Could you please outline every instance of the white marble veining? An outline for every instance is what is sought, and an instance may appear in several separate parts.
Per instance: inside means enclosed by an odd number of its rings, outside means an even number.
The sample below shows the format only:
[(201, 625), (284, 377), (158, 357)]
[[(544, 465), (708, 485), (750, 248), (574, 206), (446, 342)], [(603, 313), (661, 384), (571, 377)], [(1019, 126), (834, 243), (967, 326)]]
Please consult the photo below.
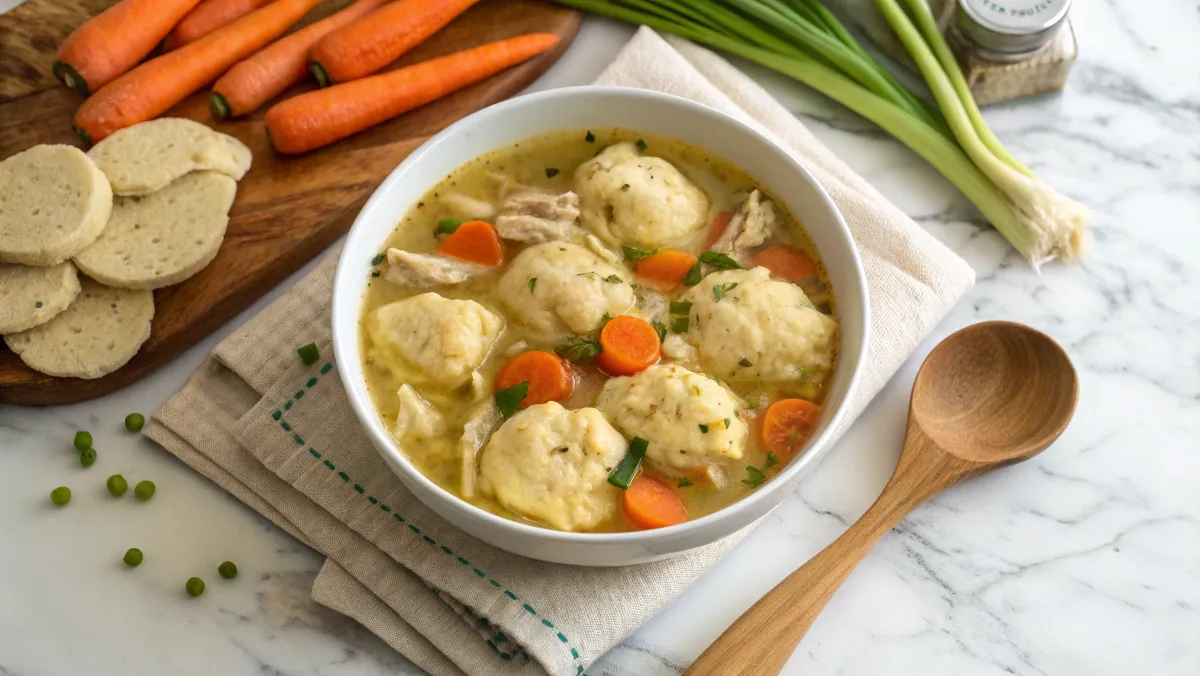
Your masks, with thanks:
[[(1001, 138), (1042, 176), (1095, 209), (1095, 246), (1089, 261), (1032, 272), (991, 230), (974, 224), (964, 200), (915, 156), (842, 109), (775, 75), (752, 70), (837, 153), (976, 268), (979, 283), (905, 366), (819, 470), (724, 561), (588, 673), (643, 676), (677, 673), (757, 597), (835, 537), (870, 504), (895, 465), (911, 382), (922, 357), (943, 336), (973, 321), (1001, 318), (1028, 322), (1063, 342), (1082, 375), (1079, 414), (1063, 438), (1039, 458), (958, 487), (917, 510), (880, 544), (834, 598), (788, 664), (788, 675), (1200, 674), (1200, 203), (1200, 14), (1192, 1), (1107, 0), (1077, 3), (1072, 12), (1082, 56), (1064, 94), (992, 108), (986, 114)], [(151, 412), (184, 381), (212, 345), (281, 291), (273, 294), (146, 381), (98, 401), (49, 409), (0, 409), (0, 462), (5, 480), (0, 496), (0, 676), (211, 674), (363, 675), (420, 673), (364, 629), (310, 602), (307, 591), (321, 559), (153, 445), (123, 432), (121, 421), (129, 411)], [(632, 32), (628, 27), (589, 18), (576, 44), (536, 88), (589, 82)], [(160, 489), (152, 504), (109, 500), (102, 481), (118, 470), (132, 480), (152, 478)], [(76, 428), (92, 429), (101, 460), (81, 471), (69, 443)], [(46, 493), (62, 483), (76, 491), (68, 509), (53, 510)], [(209, 589), (199, 600), (183, 595), (184, 579), (204, 575)], [(225, 558), (238, 561), (242, 576), (226, 583), (213, 570)], [(146, 550), (146, 562), (134, 572), (119, 559), (131, 545)]]

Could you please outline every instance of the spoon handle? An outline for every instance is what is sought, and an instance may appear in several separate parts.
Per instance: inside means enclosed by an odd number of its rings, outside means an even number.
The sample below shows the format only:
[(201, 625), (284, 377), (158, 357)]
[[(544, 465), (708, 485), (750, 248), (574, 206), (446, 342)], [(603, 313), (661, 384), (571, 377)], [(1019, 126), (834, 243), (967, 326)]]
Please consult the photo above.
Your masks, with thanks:
[(920, 430), (910, 427), (897, 469), (879, 497), (863, 516), (831, 544), (782, 581), (735, 621), (685, 672), (685, 676), (765, 676), (778, 674), (824, 606), (874, 544), (910, 511), (927, 498), (976, 471), (979, 465), (939, 452)]

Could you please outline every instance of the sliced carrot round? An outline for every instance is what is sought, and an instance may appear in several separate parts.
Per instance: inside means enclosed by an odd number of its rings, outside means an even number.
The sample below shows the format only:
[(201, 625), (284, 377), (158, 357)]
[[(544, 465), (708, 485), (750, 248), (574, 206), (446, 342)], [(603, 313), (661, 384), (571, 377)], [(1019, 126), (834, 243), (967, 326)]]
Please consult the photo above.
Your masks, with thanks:
[(810, 256), (796, 248), (786, 245), (773, 245), (751, 255), (751, 263), (757, 267), (765, 267), (775, 276), (794, 283), (813, 277), (817, 274), (816, 264)]
[(697, 257), (688, 252), (677, 249), (665, 249), (639, 260), (636, 264), (636, 276), (639, 281), (662, 291), (671, 291), (681, 284), (689, 271), (698, 261)]
[(715, 216), (710, 226), (704, 242), (703, 249), (706, 250), (710, 249), (724, 234), (733, 217), (733, 213), (729, 211), (722, 211)]
[(439, 245), (437, 253), (490, 267), (497, 267), (503, 263), (503, 249), (500, 239), (493, 226), (483, 221), (472, 221), (462, 224)]
[(762, 431), (762, 440), (765, 448), (784, 458), (789, 457), (801, 449), (810, 435), (820, 413), (821, 407), (804, 399), (790, 398), (777, 401), (771, 404), (763, 418)]
[(620, 315), (607, 323), (601, 331), (600, 340), (602, 351), (597, 360), (600, 366), (606, 373), (616, 376), (629, 376), (641, 372), (658, 361), (661, 355), (661, 347), (658, 334), (652, 325), (645, 320), (628, 315)]
[(495, 390), (501, 390), (529, 381), (529, 386), (525, 397), (521, 403), (524, 407), (555, 401), (563, 401), (571, 396), (575, 383), (573, 374), (563, 359), (551, 353), (536, 351), (531, 351), (520, 354), (504, 364), (498, 372), (495, 381)]
[(659, 528), (680, 524), (687, 520), (686, 508), (682, 500), (665, 481), (640, 473), (624, 492), (622, 503), (624, 513), (628, 520), (638, 528), (643, 530)]

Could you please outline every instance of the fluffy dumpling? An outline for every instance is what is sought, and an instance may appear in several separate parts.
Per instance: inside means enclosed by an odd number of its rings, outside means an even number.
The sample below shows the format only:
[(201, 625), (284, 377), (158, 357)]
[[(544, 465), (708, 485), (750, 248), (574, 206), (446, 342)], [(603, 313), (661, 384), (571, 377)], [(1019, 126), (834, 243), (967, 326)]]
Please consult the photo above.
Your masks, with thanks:
[(738, 405), (733, 395), (720, 384), (707, 377), (675, 365), (655, 365), (634, 376), (612, 378), (606, 383), (595, 405), (627, 437), (641, 437), (649, 442), (645, 459), (661, 472), (678, 475), (693, 469), (742, 457), (748, 433), (746, 424), (738, 417)]
[(568, 242), (547, 242), (529, 247), (515, 258), (499, 283), (500, 297), (513, 319), (535, 333), (553, 335), (567, 332), (582, 334), (597, 330), (605, 314), (614, 317), (628, 310), (636, 300), (626, 270), (614, 266), (586, 248)]
[(627, 244), (648, 249), (682, 242), (705, 227), (709, 204), (707, 195), (672, 165), (662, 158), (640, 155), (633, 144), (626, 142), (611, 146), (577, 168), (574, 177), (574, 188), (580, 199), (582, 219), (585, 225), (601, 236)]
[(368, 354), (399, 379), (446, 389), (458, 387), (471, 379), (472, 372), (482, 364), (503, 328), (502, 319), (473, 300), (447, 299), (436, 293), (429, 292), (388, 304), (378, 309), (368, 317), (368, 332), (372, 344)]
[(769, 270), (760, 267), (749, 270), (731, 270), (710, 274), (683, 296), (692, 303), (689, 318), (688, 341), (698, 348), (700, 364), (708, 371), (725, 380), (762, 381), (777, 383), (798, 381), (810, 374), (816, 375), (827, 371), (832, 366), (838, 326), (834, 319), (816, 310), (802, 289), (794, 284), (770, 279)]
[(563, 531), (589, 530), (597, 526), (617, 513), (621, 491), (607, 481), (610, 473), (620, 462), (627, 448), (626, 440), (594, 407), (569, 410), (554, 402), (532, 406), (516, 414), (493, 433), (483, 450), (479, 466), (479, 489), (485, 495), (493, 497), (508, 510)]

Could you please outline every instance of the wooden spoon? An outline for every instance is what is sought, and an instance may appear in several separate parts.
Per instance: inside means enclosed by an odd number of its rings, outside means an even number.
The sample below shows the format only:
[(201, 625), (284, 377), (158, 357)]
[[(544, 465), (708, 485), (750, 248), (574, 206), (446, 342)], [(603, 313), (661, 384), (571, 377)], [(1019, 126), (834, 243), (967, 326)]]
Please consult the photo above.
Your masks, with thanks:
[(971, 325), (951, 335), (929, 354), (914, 382), (904, 447), (894, 474), (875, 503), (843, 535), (785, 579), (747, 611), (694, 662), (684, 676), (754, 676), (778, 674), (825, 604), (875, 543), (919, 503), (962, 480), (1030, 458), (1049, 446), (1065, 429), (1075, 410), (1078, 392), (1077, 374), (1063, 349), (1046, 335), (1020, 324), (995, 321)]

